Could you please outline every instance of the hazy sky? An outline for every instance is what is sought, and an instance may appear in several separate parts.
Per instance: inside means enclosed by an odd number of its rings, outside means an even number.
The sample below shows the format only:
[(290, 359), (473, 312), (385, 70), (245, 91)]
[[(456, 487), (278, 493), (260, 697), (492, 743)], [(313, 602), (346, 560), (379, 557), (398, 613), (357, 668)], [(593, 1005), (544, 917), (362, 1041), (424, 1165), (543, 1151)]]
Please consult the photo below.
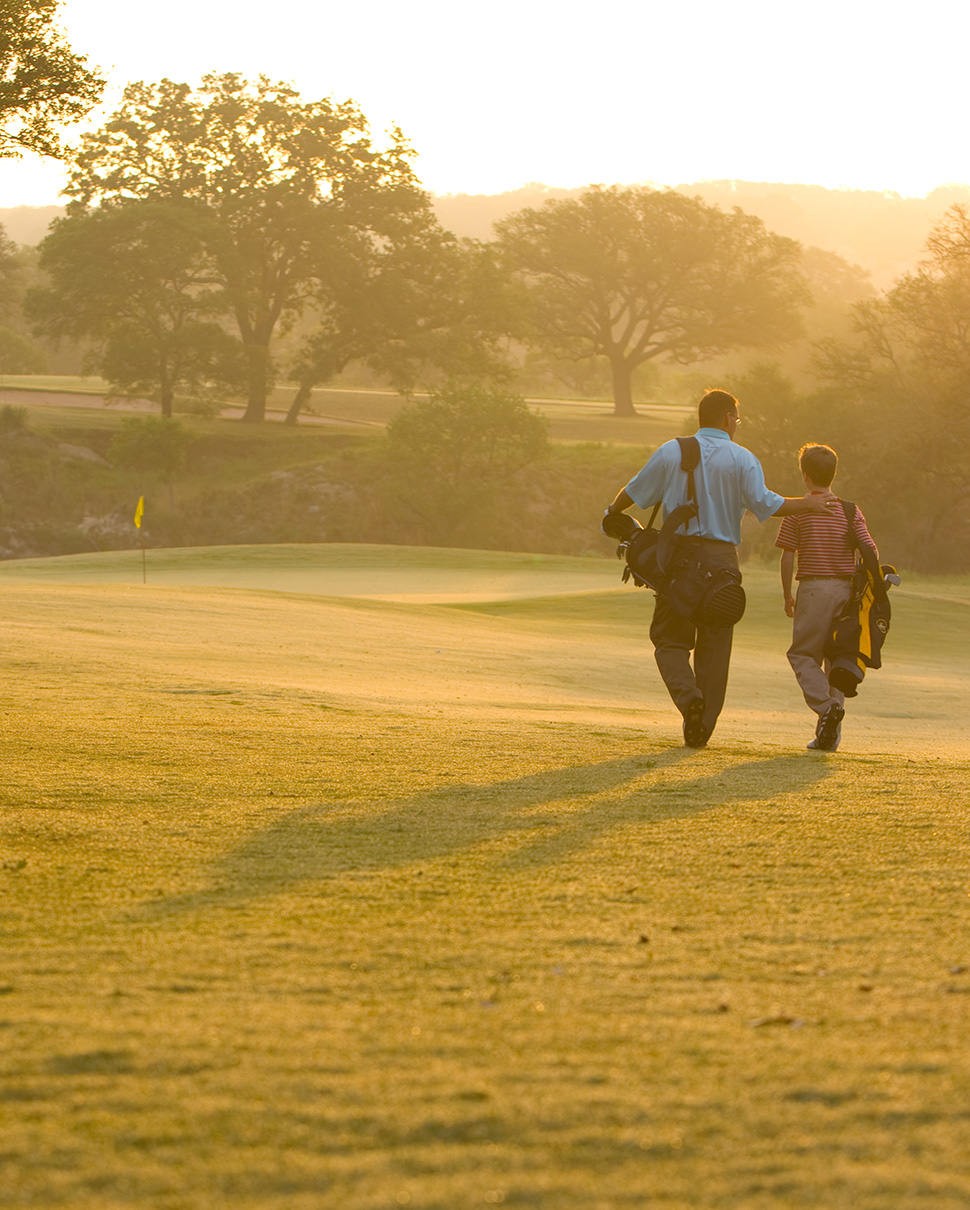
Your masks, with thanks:
[[(132, 0), (64, 0), (59, 17), (75, 50), (110, 72), (109, 110), (127, 81), (169, 78), (194, 83), (207, 71), (233, 71), (293, 82), (307, 98), (355, 99), (377, 133), (396, 122), (420, 153), (415, 169), (426, 188), (436, 193), (498, 193), (533, 181), (568, 188), (593, 183), (684, 183), (710, 179), (801, 182), (923, 195), (939, 184), (970, 181), (970, 153), (964, 83), (970, 10), (937, 0), (903, 6), (895, 0), (822, 0), (802, 7), (769, 0), (578, 3), (568, 0), (492, 0), (479, 6), (447, 0), (360, 0), (335, 6), (320, 0), (277, 0), (256, 5), (247, 0), (165, 0), (156, 6), (132, 6)], [(55, 203), (65, 174), (58, 164), (0, 161), (0, 206)]]

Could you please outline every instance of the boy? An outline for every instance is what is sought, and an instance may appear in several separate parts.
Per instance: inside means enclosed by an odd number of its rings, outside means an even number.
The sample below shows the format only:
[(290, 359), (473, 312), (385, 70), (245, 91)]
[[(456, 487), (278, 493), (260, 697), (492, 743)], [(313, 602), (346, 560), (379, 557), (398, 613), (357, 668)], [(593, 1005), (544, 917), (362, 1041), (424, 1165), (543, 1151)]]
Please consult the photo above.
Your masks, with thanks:
[[(849, 524), (842, 508), (827, 513), (806, 512), (784, 517), (775, 544), (782, 549), (780, 568), (786, 615), (793, 618), (793, 639), (787, 655), (807, 704), (818, 716), (815, 739), (806, 746), (810, 749), (836, 751), (840, 743), (845, 694), (829, 685), (824, 646), (835, 618), (850, 595), (855, 566), (855, 552), (849, 540)], [(829, 446), (814, 443), (803, 446), (799, 453), (799, 465), (808, 494), (829, 493), (837, 470), (838, 457)], [(856, 509), (853, 525), (855, 541), (870, 547), (879, 558), (861, 511)], [(798, 600), (792, 597), (792, 576), (797, 552)]]

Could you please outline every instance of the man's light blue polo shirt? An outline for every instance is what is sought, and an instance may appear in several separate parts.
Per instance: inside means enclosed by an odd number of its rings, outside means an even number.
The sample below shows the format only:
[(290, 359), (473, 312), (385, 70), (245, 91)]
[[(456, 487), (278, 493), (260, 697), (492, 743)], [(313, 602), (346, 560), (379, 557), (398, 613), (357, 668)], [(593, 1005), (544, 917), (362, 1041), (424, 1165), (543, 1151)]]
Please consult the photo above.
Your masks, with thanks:
[[(694, 472), (699, 512), (698, 517), (691, 520), (685, 532), (739, 545), (741, 540), (741, 519), (748, 509), (762, 522), (773, 516), (785, 498), (766, 487), (763, 471), (757, 458), (749, 451), (733, 442), (726, 431), (703, 427), (696, 432), (701, 448), (701, 462)], [(664, 519), (675, 508), (687, 502), (687, 474), (680, 469), (681, 451), (676, 439), (660, 446), (641, 470), (626, 486), (626, 493), (644, 511), (662, 500)]]

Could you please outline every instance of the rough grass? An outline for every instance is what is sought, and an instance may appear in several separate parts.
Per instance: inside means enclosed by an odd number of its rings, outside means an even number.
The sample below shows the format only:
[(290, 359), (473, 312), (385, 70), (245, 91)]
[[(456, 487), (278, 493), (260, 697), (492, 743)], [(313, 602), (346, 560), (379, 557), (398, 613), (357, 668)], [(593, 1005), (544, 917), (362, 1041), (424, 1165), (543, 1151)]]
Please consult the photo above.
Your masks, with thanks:
[[(398, 569), (383, 561), (388, 602), (293, 591), (280, 558), (262, 591), (205, 581), (206, 553), (184, 556), (183, 585), (91, 582), (56, 582), (3, 577), (0, 595), (5, 760), (1, 797), (0, 1207), (300, 1210), (509, 1206), (562, 1210), (663, 1208), (961, 1210), (970, 1202), (970, 1077), (965, 1031), (970, 991), (966, 597), (950, 583), (945, 603), (929, 583), (899, 590), (886, 667), (865, 682), (837, 756), (804, 751), (811, 728), (783, 656), (786, 629), (773, 576), (752, 572), (727, 710), (708, 750), (684, 750), (648, 653), (646, 593), (588, 592), (587, 561), (575, 561), (577, 594), (471, 601), (464, 590), (498, 574), (465, 552), (416, 553)], [(447, 605), (409, 602), (432, 569)], [(515, 585), (528, 570), (513, 558), (505, 571)]]

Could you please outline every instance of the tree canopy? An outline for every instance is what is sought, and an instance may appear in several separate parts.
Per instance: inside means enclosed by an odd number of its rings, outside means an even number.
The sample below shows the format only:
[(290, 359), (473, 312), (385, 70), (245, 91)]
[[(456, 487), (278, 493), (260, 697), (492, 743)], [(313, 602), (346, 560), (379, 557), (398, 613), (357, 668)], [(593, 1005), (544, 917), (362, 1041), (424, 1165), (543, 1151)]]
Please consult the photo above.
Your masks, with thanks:
[(176, 390), (200, 391), (208, 384), (239, 383), (242, 375), (240, 348), (221, 324), (222, 296), (214, 286), (211, 266), (205, 251), (207, 222), (194, 203), (183, 201), (128, 200), (76, 212), (56, 222), (40, 249), (40, 262), (49, 284), (29, 292), (28, 310), (38, 332), (55, 339), (94, 340), (86, 365), (102, 374), (118, 394), (145, 394), (158, 399), (163, 416), (171, 416)]
[(611, 367), (615, 409), (618, 415), (634, 415), (631, 384), (632, 371), (647, 360), (664, 357), (682, 364), (739, 348), (765, 346), (791, 338), (799, 332), (799, 308), (807, 299), (806, 284), (799, 270), (798, 242), (768, 233), (760, 220), (735, 209), (730, 213), (671, 191), (616, 187), (592, 189), (577, 199), (548, 200), (541, 208), (524, 210), (495, 224), (503, 250), (524, 284), (530, 307), (529, 339), (562, 357), (607, 359)]
[(22, 278), (22, 269), (15, 244), (8, 237), (4, 228), (0, 225), (0, 322), (6, 321), (19, 309)]
[(911, 566), (963, 571), (970, 530), (970, 473), (965, 452), (970, 433), (970, 410), (965, 387), (970, 367), (970, 207), (953, 205), (928, 238), (924, 256), (914, 271), (903, 275), (883, 295), (858, 302), (853, 306), (854, 332), (850, 337), (828, 338), (816, 344), (816, 369), (826, 390), (820, 393), (813, 406), (814, 438), (851, 450), (864, 497), (879, 501), (885, 521), (896, 532), (899, 548), (890, 555)]
[(362, 360), (399, 391), (410, 395), (423, 378), (506, 380), (511, 374), (504, 339), (515, 324), (506, 300), (507, 283), (489, 247), (470, 240), (460, 241), (440, 228), (429, 205), (416, 210), (379, 239), (358, 242), (353, 257), (343, 257), (338, 267), (331, 264), (316, 275), (315, 321), (298, 352), (293, 368), (299, 386), (288, 418), (293, 421), (315, 386), (328, 380), (352, 360)]
[(51, 156), (61, 156), (63, 151), (57, 132), (58, 126), (79, 121), (100, 99), (105, 81), (87, 66), (87, 61), (73, 52), (53, 23), (59, 0), (0, 0), (0, 157), (18, 156), (25, 150)]
[(85, 136), (74, 160), (68, 191), (76, 209), (122, 199), (192, 201), (206, 226), (205, 243), (213, 278), (238, 329), (247, 362), (248, 396), (246, 420), (263, 420), (274, 369), (271, 346), (275, 333), (293, 322), (312, 301), (322, 266), (345, 265), (359, 248), (385, 239), (394, 225), (428, 203), (417, 185), (409, 162), (413, 153), (399, 130), (390, 132), (388, 148), (379, 149), (372, 144), (365, 118), (353, 102), (303, 101), (293, 88), (261, 77), (253, 83), (231, 73), (205, 76), (199, 89), (167, 80), (129, 85), (119, 111), (98, 131)]
[[(929, 384), (935, 396), (958, 395), (963, 400), (965, 379), (970, 370), (970, 207), (959, 203), (951, 208), (927, 238), (926, 253), (914, 272), (903, 274), (884, 295), (854, 304), (854, 338), (840, 340), (829, 338), (818, 343), (818, 366), (824, 377), (841, 385), (884, 392), (888, 387), (923, 394)], [(961, 402), (959, 410), (970, 412)]]
[(422, 478), (442, 485), (450, 495), (470, 485), (477, 487), (509, 477), (542, 455), (547, 445), (547, 422), (529, 409), (522, 397), (498, 383), (451, 381), (432, 393), (428, 399), (411, 403), (396, 414), (387, 427), (391, 447), (410, 461)]

